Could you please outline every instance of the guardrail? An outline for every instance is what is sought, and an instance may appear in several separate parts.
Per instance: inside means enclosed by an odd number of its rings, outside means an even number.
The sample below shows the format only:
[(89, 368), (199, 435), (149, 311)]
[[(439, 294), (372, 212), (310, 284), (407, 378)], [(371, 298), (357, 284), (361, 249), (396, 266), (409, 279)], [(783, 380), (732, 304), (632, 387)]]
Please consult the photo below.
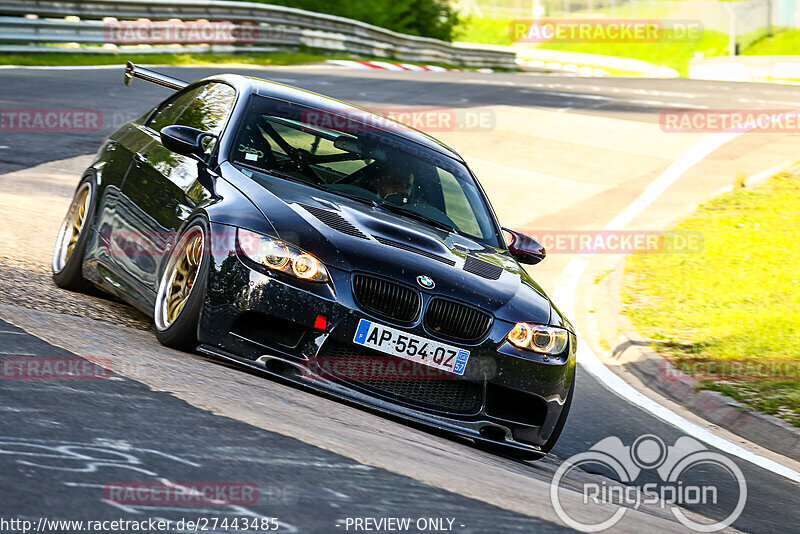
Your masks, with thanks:
[(151, 21), (199, 21), (215, 23), (229, 23), (233, 29), (251, 29), (248, 38), (226, 43), (195, 43), (186, 47), (192, 51), (238, 52), (271, 51), (278, 49), (319, 49), (348, 55), (390, 58), (412, 62), (436, 62), (470, 66), (515, 67), (515, 54), (507, 52), (452, 44), (439, 40), (402, 34), (353, 20), (286, 7), (255, 3), (217, 0), (203, 1), (153, 0), (91, 0), (71, 1), (49, 0), (0, 0), (0, 51), (30, 51), (51, 50), (109, 52), (133, 49), (138, 53), (172, 51), (185, 43), (166, 43), (162, 41), (136, 42), (136, 46), (114, 41), (113, 26), (143, 19)]

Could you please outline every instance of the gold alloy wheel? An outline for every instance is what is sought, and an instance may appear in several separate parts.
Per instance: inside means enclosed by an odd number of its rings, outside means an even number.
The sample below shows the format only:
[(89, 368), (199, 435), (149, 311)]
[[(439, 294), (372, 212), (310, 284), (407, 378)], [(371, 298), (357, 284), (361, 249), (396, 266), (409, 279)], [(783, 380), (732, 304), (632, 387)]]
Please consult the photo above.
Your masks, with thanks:
[(197, 279), (204, 251), (205, 237), (202, 228), (195, 225), (184, 234), (170, 256), (168, 263), (161, 281), (157, 298), (155, 318), (156, 326), (161, 330), (165, 330), (179, 317), (187, 302)]
[(60, 230), (54, 254), (53, 263), (53, 270), (58, 273), (63, 270), (74, 251), (86, 221), (86, 217), (90, 204), (90, 187), (88, 183), (83, 183), (76, 193)]

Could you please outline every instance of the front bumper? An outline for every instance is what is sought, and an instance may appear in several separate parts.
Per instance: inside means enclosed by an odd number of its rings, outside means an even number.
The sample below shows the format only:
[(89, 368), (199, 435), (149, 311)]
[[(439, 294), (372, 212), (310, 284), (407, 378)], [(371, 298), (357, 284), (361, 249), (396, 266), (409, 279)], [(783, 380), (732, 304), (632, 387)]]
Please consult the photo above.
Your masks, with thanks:
[[(553, 431), (566, 402), (575, 368), (575, 337), (571, 336), (569, 347), (563, 355), (546, 358), (536, 353), (520, 350), (504, 340), (514, 324), (495, 318), (488, 334), (476, 344), (463, 344), (441, 339), (471, 352), (464, 376), (432, 377), (411, 371), (405, 374), (394, 373), (384, 381), (331, 372), (329, 367), (318, 363), (352, 356), (360, 361), (371, 358), (389, 361), (394, 357), (368, 350), (351, 342), (361, 318), (392, 326), (426, 338), (436, 339), (419, 320), (411, 324), (399, 325), (362, 311), (354, 301), (351, 289), (351, 273), (330, 267), (331, 284), (312, 283), (265, 274), (247, 266), (236, 253), (234, 232), (221, 225), (212, 225), (212, 234), (215, 238), (205, 301), (198, 329), (202, 352), (239, 362), (343, 399), (475, 439), (531, 452), (539, 452)], [(327, 319), (324, 330), (314, 325), (320, 314)], [(435, 293), (425, 291), (423, 295), (423, 307)]]

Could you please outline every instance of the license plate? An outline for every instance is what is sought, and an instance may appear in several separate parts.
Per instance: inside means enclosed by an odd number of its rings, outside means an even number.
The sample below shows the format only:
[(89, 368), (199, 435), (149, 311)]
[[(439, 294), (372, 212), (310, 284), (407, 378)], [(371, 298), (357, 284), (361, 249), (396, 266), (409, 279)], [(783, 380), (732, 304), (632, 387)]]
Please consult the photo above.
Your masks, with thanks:
[(353, 340), (357, 344), (367, 347), (398, 357), (459, 375), (463, 375), (471, 352), (463, 349), (428, 339), (361, 318)]

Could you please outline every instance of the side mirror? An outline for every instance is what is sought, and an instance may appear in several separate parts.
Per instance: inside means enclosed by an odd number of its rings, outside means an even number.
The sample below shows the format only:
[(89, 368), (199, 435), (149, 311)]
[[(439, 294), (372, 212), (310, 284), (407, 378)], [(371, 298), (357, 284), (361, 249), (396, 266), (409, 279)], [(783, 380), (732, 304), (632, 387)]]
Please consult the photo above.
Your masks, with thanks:
[(202, 144), (203, 137), (216, 137), (214, 134), (191, 127), (178, 125), (170, 125), (161, 129), (160, 135), (162, 144), (171, 151), (186, 156), (192, 157), (203, 160), (206, 154)]
[(533, 265), (542, 261), (546, 257), (546, 252), (543, 246), (536, 240), (523, 234), (507, 228), (502, 228), (512, 236), (512, 242), (507, 246), (512, 255), (521, 263)]

